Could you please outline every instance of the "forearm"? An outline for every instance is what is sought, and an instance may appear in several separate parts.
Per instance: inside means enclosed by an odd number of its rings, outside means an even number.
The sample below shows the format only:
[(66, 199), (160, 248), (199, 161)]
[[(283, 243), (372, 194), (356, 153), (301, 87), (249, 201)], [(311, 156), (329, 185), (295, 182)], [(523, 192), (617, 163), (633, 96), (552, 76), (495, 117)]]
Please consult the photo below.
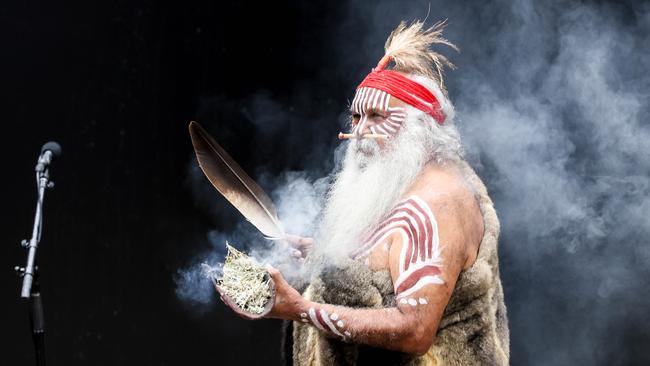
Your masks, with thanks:
[(417, 321), (416, 314), (396, 307), (376, 309), (356, 309), (340, 306), (304, 301), (303, 310), (299, 315), (297, 319), (305, 323), (309, 323), (323, 331), (351, 342), (365, 344), (371, 346), (400, 351), (407, 353), (420, 354), (425, 352), (430, 343), (424, 334), (421, 322)]

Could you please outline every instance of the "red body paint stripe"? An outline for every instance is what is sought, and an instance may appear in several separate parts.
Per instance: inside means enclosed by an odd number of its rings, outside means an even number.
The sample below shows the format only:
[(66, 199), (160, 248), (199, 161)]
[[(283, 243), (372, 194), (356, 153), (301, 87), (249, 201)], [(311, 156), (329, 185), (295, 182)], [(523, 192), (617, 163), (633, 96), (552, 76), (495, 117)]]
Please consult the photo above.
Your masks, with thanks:
[(418, 208), (418, 211), (424, 215), (425, 219), (425, 229), (428, 234), (427, 237), (428, 239), (426, 245), (426, 256), (421, 256), (421, 260), (430, 259), (432, 256), (433, 230), (432, 223), (428, 214), (426, 210), (416, 201), (412, 199), (410, 199), (407, 201), (413, 205), (413, 206)]
[(325, 329), (329, 329), (329, 327), (323, 320), (321, 316), (321, 313), (319, 309), (315, 309), (315, 315), (317, 320), (321, 326)]
[(396, 291), (396, 295), (410, 288), (416, 284), (420, 279), (426, 276), (433, 276), (441, 274), (440, 270), (437, 266), (431, 265), (427, 265), (429, 266), (424, 267), (413, 272), (407, 279), (402, 282)]
[[(413, 245), (417, 245), (420, 259), (423, 260), (426, 254), (425, 251), (426, 241), (428, 237), (425, 232), (426, 228), (422, 222), (418, 214), (409, 208), (405, 207), (400, 210), (407, 212), (415, 221), (417, 225), (420, 230), (419, 231), (417, 243), (413, 243)], [(418, 258), (416, 254), (411, 260), (411, 263), (415, 263)]]

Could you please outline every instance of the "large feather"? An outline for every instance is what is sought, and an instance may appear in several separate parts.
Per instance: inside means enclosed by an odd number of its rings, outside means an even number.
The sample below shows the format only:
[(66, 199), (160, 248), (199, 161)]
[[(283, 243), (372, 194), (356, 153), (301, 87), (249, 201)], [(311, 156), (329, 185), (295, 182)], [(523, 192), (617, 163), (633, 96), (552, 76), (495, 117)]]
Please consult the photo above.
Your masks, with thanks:
[(197, 123), (193, 121), (189, 125), (189, 131), (199, 165), (208, 179), (217, 190), (249, 221), (261, 232), (267, 237), (274, 240), (283, 238), (285, 234), (272, 201), (257, 183), (247, 175), (244, 171), (216, 141)]

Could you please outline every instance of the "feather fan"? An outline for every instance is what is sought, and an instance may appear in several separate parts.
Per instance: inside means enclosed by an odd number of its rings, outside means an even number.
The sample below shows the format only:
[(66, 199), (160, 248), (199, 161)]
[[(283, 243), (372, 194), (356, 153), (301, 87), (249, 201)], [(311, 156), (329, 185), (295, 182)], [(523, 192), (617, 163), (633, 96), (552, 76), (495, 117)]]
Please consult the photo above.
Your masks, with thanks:
[(199, 165), (206, 176), (215, 188), (250, 222), (269, 239), (276, 240), (284, 238), (285, 232), (279, 220), (274, 206), (270, 198), (254, 180), (247, 175), (244, 171), (220, 145), (196, 122), (192, 121), (189, 125), (189, 129), (192, 142)]

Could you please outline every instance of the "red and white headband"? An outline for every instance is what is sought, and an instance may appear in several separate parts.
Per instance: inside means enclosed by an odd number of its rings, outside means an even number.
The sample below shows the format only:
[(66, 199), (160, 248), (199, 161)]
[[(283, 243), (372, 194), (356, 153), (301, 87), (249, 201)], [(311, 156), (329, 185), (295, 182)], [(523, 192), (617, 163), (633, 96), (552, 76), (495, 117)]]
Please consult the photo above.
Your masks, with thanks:
[(424, 86), (395, 71), (385, 69), (390, 59), (390, 55), (385, 55), (378, 64), (357, 87), (357, 92), (353, 102), (352, 109), (362, 115), (361, 120), (353, 129), (352, 134), (339, 134), (339, 138), (360, 138), (365, 122), (362, 112), (365, 108), (378, 107), (384, 110), (390, 114), (385, 123), (370, 128), (372, 134), (363, 137), (384, 137), (388, 134), (394, 134), (404, 120), (404, 112), (388, 107), (389, 98), (392, 96), (428, 114), (436, 120), (438, 124), (443, 124), (446, 117), (436, 96)]

